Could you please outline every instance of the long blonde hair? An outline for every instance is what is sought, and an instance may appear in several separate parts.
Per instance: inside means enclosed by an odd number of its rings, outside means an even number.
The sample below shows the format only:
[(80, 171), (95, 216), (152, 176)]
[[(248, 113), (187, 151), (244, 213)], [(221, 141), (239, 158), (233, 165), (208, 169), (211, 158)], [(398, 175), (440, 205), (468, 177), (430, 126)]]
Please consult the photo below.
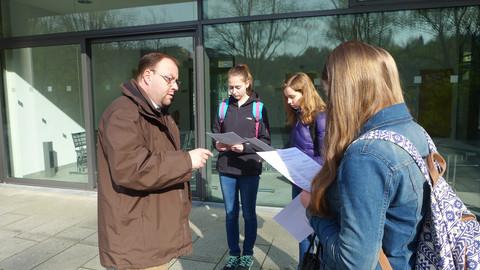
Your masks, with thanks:
[[(303, 124), (309, 125), (315, 120), (315, 116), (320, 112), (325, 111), (326, 105), (322, 98), (320, 97), (311, 80), (308, 75), (302, 72), (299, 72), (294, 74), (290, 77), (284, 82), (283, 89), (289, 87), (295, 91), (301, 93), (302, 97), (300, 101), (300, 108), (302, 113), (300, 119)], [(287, 124), (293, 126), (296, 122), (296, 112), (292, 107), (288, 105), (287, 101), (287, 97), (284, 96), (284, 104), (287, 115)]]
[(404, 102), (397, 68), (394, 59), (386, 50), (358, 41), (348, 41), (335, 48), (329, 56), (325, 65), (322, 78), (328, 86), (327, 121), (324, 150), (325, 161), (321, 170), (314, 179), (312, 183), (312, 197), (309, 208), (312, 213), (326, 217), (330, 212), (326, 203), (325, 196), (327, 188), (334, 183), (337, 175), (337, 169), (345, 151), (352, 141), (358, 137), (361, 128), (367, 120), (380, 110), (391, 105)]

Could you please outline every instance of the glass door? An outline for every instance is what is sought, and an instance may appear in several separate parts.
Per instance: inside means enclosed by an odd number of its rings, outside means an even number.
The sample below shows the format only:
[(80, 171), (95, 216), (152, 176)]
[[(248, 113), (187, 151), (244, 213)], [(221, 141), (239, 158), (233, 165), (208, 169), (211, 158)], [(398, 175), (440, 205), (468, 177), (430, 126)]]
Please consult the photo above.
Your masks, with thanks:
[[(133, 78), (139, 59), (145, 54), (151, 52), (161, 52), (175, 57), (180, 62), (179, 73), (179, 78), (182, 82), (169, 111), (176, 121), (179, 127), (181, 136), (181, 148), (185, 150), (195, 149), (196, 145), (196, 133), (195, 90), (195, 64), (194, 41), (193, 34), (185, 36), (175, 36), (171, 37), (161, 36), (140, 36), (111, 40), (104, 40), (94, 41), (91, 46), (94, 119), (95, 130), (97, 130), (103, 112), (110, 103), (121, 94), (119, 86), (124, 82)], [(195, 174), (192, 177), (191, 185), (193, 196), (199, 197)]]
[(79, 44), (32, 47), (5, 50), (3, 55), (5, 67), (3, 73), (5, 84), (4, 96), (6, 105), (8, 145), (10, 170), (10, 176), (13, 182), (33, 183), (47, 186), (52, 185), (60, 186), (85, 187), (88, 182), (87, 167), (87, 150), (85, 140), (77, 144), (74, 134), (85, 133), (85, 127), (82, 92), (81, 71), (81, 49)]

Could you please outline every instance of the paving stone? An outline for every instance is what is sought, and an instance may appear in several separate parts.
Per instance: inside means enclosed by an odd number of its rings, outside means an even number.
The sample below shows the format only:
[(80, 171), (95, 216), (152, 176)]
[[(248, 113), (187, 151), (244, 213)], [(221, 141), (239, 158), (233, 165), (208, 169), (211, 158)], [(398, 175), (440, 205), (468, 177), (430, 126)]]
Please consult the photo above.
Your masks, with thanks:
[(98, 225), (97, 218), (97, 213), (96, 211), (92, 213), (88, 213), (84, 220), (77, 225), (77, 226), (87, 228), (96, 230)]
[(0, 226), (4, 226), (14, 222), (18, 221), (27, 217), (28, 216), (20, 214), (12, 213), (7, 213), (0, 215)]
[(26, 195), (21, 197), (12, 197), (6, 197), (5, 193), (0, 193), (2, 197), (6, 199), (1, 201), (0, 202), (0, 214), (11, 213), (9, 212), (14, 212), (18, 214), (23, 214), (18, 211), (20, 208), (30, 205), (31, 202), (28, 201), (23, 198), (22, 197), (27, 197)]
[(42, 241), (70, 227), (78, 222), (78, 220), (67, 220), (63, 218), (57, 218), (50, 221), (28, 231), (23, 233), (18, 236), (20, 238), (32, 240), (37, 241)]
[(45, 241), (37, 244), (18, 253), (0, 262), (0, 269), (7, 270), (16, 270), (31, 269), (37, 265), (45, 261), (66, 249), (74, 244), (72, 241), (62, 240), (52, 238)]
[(286, 235), (281, 237), (277, 237), (274, 239), (263, 264), (263, 269), (297, 269), (298, 261), (298, 243), (293, 237), (286, 233)]
[(36, 215), (32, 215), (18, 221), (9, 224), (5, 226), (3, 226), (4, 229), (22, 233), (29, 231), (49, 222), (54, 217), (48, 216)]
[(55, 238), (58, 238), (71, 240), (75, 240), (79, 241), (91, 236), (96, 233), (96, 230), (94, 229), (72, 226), (59, 233), (55, 235)]
[(194, 270), (192, 269), (199, 270), (211, 270), (215, 269), (215, 263), (210, 263), (185, 259), (178, 259), (173, 265), (169, 267), (169, 270)]
[(14, 237), (10, 237), (8, 238), (4, 238), (1, 240), (0, 251), (0, 261), (1, 261), (26, 249), (36, 244), (38, 242), (21, 239)]
[(261, 216), (263, 215), (258, 215), (257, 220), (258, 227), (257, 228), (257, 237), (256, 244), (265, 245), (270, 245), (273, 239), (273, 235), (266, 232), (273, 226), (269, 226), (268, 222), (265, 221), (265, 217)]
[(16, 232), (13, 231), (0, 229), (0, 242), (7, 241), (3, 239), (8, 238), (10, 238), (14, 236), (19, 234), (20, 233)]
[(96, 270), (104, 270), (104, 267), (101, 266), (100, 261), (98, 254), (98, 250), (97, 249), (97, 254), (94, 258), (90, 260), (81, 267), (83, 267), (87, 269)]
[[(96, 193), (83, 196), (69, 190), (30, 187), (0, 184), (0, 269), (7, 270), (14, 270), (49, 269), (54, 270), (61, 269), (104, 270), (99, 261), (98, 252), (97, 214), (96, 209)], [(225, 217), (223, 204), (217, 203), (194, 202), (190, 218), (190, 227), (192, 231), (193, 251), (191, 255), (174, 260), (170, 264), (170, 269), (200, 270), (207, 269), (222, 269), (228, 254), (225, 227)], [(256, 244), (254, 249), (255, 257), (253, 269), (295, 269), (298, 258), (298, 246), (296, 241), (271, 218), (280, 210), (278, 208), (258, 207), (257, 211), (259, 224)], [(241, 239), (243, 241), (243, 218), (240, 216)], [(35, 242), (24, 238), (30, 238), (41, 242)]]
[(209, 230), (211, 229), (216, 230), (216, 228), (212, 228), (212, 224), (220, 224), (218, 225), (224, 224), (225, 218), (223, 204), (221, 208), (217, 205), (213, 204), (214, 205), (206, 205), (205, 204), (194, 207), (192, 212), (190, 214), (190, 220), (197, 226), (202, 230)]
[(289, 235), (289, 233), (282, 227), (272, 219), (274, 215), (262, 214), (262, 220), (261, 224), (259, 221), (258, 232), (258, 236), (259, 240), (257, 242), (258, 244), (269, 245), (271, 244), (274, 239), (274, 238), (279, 236), (284, 237), (284, 235)]
[(94, 246), (98, 246), (98, 234), (96, 231), (95, 233), (86, 238), (82, 240), (81, 241), (82, 245), (83, 244)]
[(217, 263), (222, 257), (225, 252), (228, 248), (227, 245), (226, 236), (224, 232), (221, 233), (213, 231), (207, 231), (203, 236), (198, 238), (193, 244), (193, 253), (189, 255), (182, 257), (183, 258), (191, 260), (207, 262), (212, 263)]
[[(257, 270), (262, 269), (264, 268), (261, 268), (264, 261), (269, 248), (269, 246), (259, 245), (255, 245), (254, 250), (254, 262), (251, 268), (253, 270)], [(226, 252), (220, 262), (215, 268), (215, 270), (221, 270), (226, 263), (229, 255), (228, 252)]]
[(190, 221), (189, 222), (189, 226), (191, 230), (192, 243), (193, 242), (194, 242), (198, 239), (204, 236), (204, 234), (200, 228)]
[(70, 270), (74, 270), (82, 266), (93, 258), (98, 254), (98, 249), (95, 247), (79, 244), (70, 247), (62, 252), (51, 258), (34, 268), (36, 270), (50, 270), (55, 269)]

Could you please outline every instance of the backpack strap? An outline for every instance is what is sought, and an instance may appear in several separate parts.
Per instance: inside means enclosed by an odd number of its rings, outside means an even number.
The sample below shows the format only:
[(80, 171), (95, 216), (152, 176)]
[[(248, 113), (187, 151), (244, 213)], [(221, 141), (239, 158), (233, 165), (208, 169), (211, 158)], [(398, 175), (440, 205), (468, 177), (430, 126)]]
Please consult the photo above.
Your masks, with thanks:
[[(410, 154), (424, 175), (430, 187), (430, 214), (426, 216), (422, 231), (419, 237), (419, 241), (417, 251), (417, 260), (415, 269), (419, 268), (424, 269), (431, 269), (432, 265), (438, 269), (454, 269), (457, 265), (454, 260), (458, 260), (453, 253), (458, 251), (460, 256), (466, 256), (467, 249), (460, 235), (463, 234), (463, 237), (472, 237), (464, 231), (463, 226), (472, 226), (472, 232), (474, 226), (478, 226), (475, 215), (469, 211), (445, 180), (441, 177), (445, 170), (446, 166), (446, 162), (438, 152), (432, 140), (424, 129), (424, 133), (427, 140), (430, 152), (425, 161), (423, 160), (415, 146), (405, 137), (392, 131), (384, 130), (373, 130), (361, 136), (356, 140), (373, 139), (377, 139), (389, 141), (397, 145)], [(467, 222), (471, 220), (474, 225), (466, 225), (460, 226), (456, 223), (460, 221)], [(457, 250), (457, 245), (465, 251)], [(424, 258), (419, 261), (418, 256)], [(444, 261), (443, 262), (443, 258), (448, 258)]]
[(437, 149), (428, 133), (424, 129), (424, 134), (426, 138), (428, 145), (430, 153), (427, 157), (425, 161), (421, 156), (415, 146), (406, 138), (402, 135), (392, 131), (384, 130), (373, 130), (361, 136), (356, 140), (365, 139), (379, 139), (389, 141), (399, 146), (410, 154), (415, 161), (427, 180), (431, 188), (433, 188), (446, 169), (446, 164), (445, 160), (437, 151)]
[(389, 262), (387, 257), (383, 250), (384, 249), (380, 249), (379, 256), (379, 263), (382, 270), (394, 270)]
[(228, 97), (222, 101), (218, 109), (218, 117), (220, 124), (221, 130), (224, 120), (225, 119), (229, 104), (229, 99)]
[(259, 101), (255, 101), (253, 102), (252, 111), (252, 115), (254, 116), (255, 120), (255, 135), (257, 139), (259, 136), (259, 128), (260, 120), (262, 120), (262, 114), (263, 106), (263, 102)]
[[(427, 180), (428, 183), (430, 184), (428, 171), (424, 162), (420, 154), (416, 148), (407, 138), (402, 135), (392, 131), (386, 130), (373, 130), (364, 134), (355, 140), (352, 144), (360, 140), (367, 140), (372, 139), (388, 141), (395, 144), (404, 150), (413, 158)], [(379, 255), (379, 263), (382, 270), (391, 270), (393, 269), (386, 256), (382, 248), (380, 248)]]
[(372, 139), (389, 141), (395, 144), (406, 151), (414, 160), (420, 169), (425, 178), (429, 184), (432, 189), (432, 184), (430, 180), (429, 172), (425, 163), (422, 157), (416, 148), (407, 138), (402, 135), (392, 131), (388, 130), (372, 130), (362, 135), (353, 142), (360, 140), (367, 140)]

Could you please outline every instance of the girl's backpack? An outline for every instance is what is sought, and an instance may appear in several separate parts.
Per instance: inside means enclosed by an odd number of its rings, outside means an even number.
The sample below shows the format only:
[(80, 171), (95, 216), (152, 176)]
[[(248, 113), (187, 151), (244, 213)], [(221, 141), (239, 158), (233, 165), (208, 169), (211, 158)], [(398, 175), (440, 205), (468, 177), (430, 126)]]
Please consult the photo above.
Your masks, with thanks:
[(444, 159), (438, 152), (430, 136), (425, 132), (429, 147), (430, 153), (424, 161), (415, 146), (404, 136), (389, 130), (373, 130), (361, 136), (358, 140), (376, 139), (388, 141), (397, 145), (410, 154), (423, 173), (430, 187), (430, 205), (429, 210), (424, 220), (417, 247), (415, 269), (437, 269), (441, 270), (460, 269), (480, 269), (480, 225), (473, 213), (469, 211), (460, 199), (442, 176), (446, 167), (446, 163)]
[[(255, 120), (255, 137), (258, 138), (259, 134), (259, 125), (262, 118), (263, 103), (260, 101), (254, 101), (253, 103), (252, 110), (252, 114)], [(225, 98), (221, 103), (219, 107), (218, 113), (218, 117), (220, 124), (220, 126), (222, 126), (224, 119), (225, 119), (229, 104), (229, 98)]]

